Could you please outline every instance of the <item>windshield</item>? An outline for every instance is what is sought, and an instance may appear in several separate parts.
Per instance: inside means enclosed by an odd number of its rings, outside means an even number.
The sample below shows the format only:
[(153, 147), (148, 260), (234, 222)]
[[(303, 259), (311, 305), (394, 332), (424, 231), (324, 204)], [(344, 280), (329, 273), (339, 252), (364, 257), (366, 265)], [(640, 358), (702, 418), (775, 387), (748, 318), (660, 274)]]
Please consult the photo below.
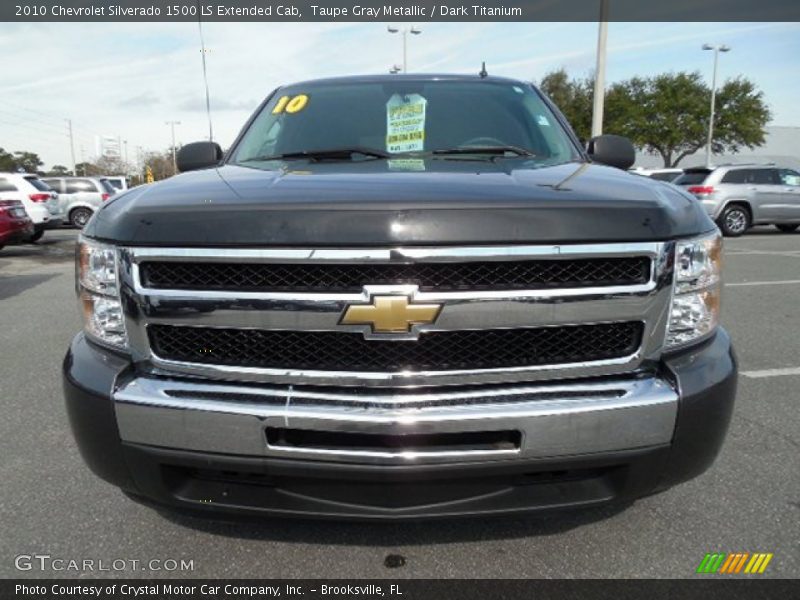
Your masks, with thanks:
[(275, 168), (259, 162), (279, 158), (314, 158), (308, 154), (328, 152), (324, 159), (376, 159), (395, 156), (428, 156), (454, 150), (463, 158), (471, 153), (469, 149), (483, 149), (495, 156), (518, 157), (550, 164), (576, 160), (579, 155), (570, 139), (545, 103), (530, 86), (506, 82), (413, 80), (399, 78), (395, 81), (316, 83), (283, 88), (274, 95), (253, 121), (235, 150), (230, 162), (264, 168)]

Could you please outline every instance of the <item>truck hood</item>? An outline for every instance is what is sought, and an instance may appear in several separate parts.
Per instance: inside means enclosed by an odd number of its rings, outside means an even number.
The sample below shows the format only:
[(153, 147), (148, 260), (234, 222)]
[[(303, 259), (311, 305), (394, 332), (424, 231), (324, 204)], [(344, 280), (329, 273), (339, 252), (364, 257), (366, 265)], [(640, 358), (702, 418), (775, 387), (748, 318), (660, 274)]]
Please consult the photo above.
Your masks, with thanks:
[(697, 201), (676, 187), (608, 167), (577, 162), (543, 167), (528, 159), (473, 160), (370, 160), (354, 162), (323, 162), (293, 161), (269, 163), (270, 170), (225, 165), (218, 168), (186, 173), (155, 184), (139, 186), (114, 198), (100, 209), (84, 230), (86, 235), (123, 244), (167, 246), (348, 246), (571, 243), (666, 240), (710, 231), (715, 227)]

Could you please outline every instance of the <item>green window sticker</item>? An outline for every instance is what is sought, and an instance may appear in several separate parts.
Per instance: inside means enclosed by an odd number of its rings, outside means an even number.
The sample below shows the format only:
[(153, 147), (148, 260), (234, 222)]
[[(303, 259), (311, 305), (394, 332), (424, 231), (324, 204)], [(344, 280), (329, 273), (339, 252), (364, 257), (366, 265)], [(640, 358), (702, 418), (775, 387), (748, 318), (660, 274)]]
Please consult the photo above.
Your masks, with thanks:
[(397, 153), (419, 151), (424, 150), (426, 109), (427, 100), (419, 94), (404, 95), (394, 94), (387, 103), (387, 127), (386, 150), (391, 153)]

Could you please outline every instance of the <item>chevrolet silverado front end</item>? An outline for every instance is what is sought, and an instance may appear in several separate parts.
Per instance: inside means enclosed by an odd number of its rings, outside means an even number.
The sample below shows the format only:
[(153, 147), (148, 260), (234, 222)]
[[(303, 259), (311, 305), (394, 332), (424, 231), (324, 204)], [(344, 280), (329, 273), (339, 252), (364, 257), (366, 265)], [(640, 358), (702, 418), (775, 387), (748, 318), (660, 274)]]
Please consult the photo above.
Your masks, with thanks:
[(728, 334), (718, 325), (721, 284), (721, 240), (718, 230), (692, 198), (669, 185), (590, 162), (557, 110), (529, 84), (497, 78), (453, 76), (394, 76), (322, 80), (280, 88), (263, 103), (221, 164), (129, 191), (101, 208), (84, 230), (77, 257), (77, 288), (86, 328), (74, 339), (63, 368), (68, 412), (81, 453), (94, 472), (138, 499), (175, 508), (235, 513), (373, 519), (440, 517), (542, 510), (629, 501), (691, 478), (709, 468), (722, 444), (733, 406), (737, 369)]

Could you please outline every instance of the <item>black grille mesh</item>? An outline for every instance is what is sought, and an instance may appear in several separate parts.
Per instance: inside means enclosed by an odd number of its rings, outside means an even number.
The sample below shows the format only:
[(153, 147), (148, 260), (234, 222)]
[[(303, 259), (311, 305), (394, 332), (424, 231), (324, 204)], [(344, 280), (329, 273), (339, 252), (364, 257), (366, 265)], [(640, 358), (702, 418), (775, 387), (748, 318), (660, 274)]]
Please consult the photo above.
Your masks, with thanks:
[(229, 329), (160, 325), (150, 325), (148, 329), (153, 350), (160, 358), (184, 362), (264, 368), (355, 371), (447, 370), (503, 368), (602, 360), (631, 355), (639, 346), (644, 325), (640, 322), (617, 323), (537, 328), (426, 332), (416, 341), (366, 340), (360, 333)]
[(330, 292), (359, 292), (364, 285), (416, 284), (425, 291), (542, 289), (553, 287), (580, 287), (642, 284), (649, 280), (650, 259), (641, 256), (574, 259), (527, 260), (487, 262), (391, 264), (227, 263), (148, 261), (141, 264), (141, 277), (145, 286), (156, 289), (171, 289)]

